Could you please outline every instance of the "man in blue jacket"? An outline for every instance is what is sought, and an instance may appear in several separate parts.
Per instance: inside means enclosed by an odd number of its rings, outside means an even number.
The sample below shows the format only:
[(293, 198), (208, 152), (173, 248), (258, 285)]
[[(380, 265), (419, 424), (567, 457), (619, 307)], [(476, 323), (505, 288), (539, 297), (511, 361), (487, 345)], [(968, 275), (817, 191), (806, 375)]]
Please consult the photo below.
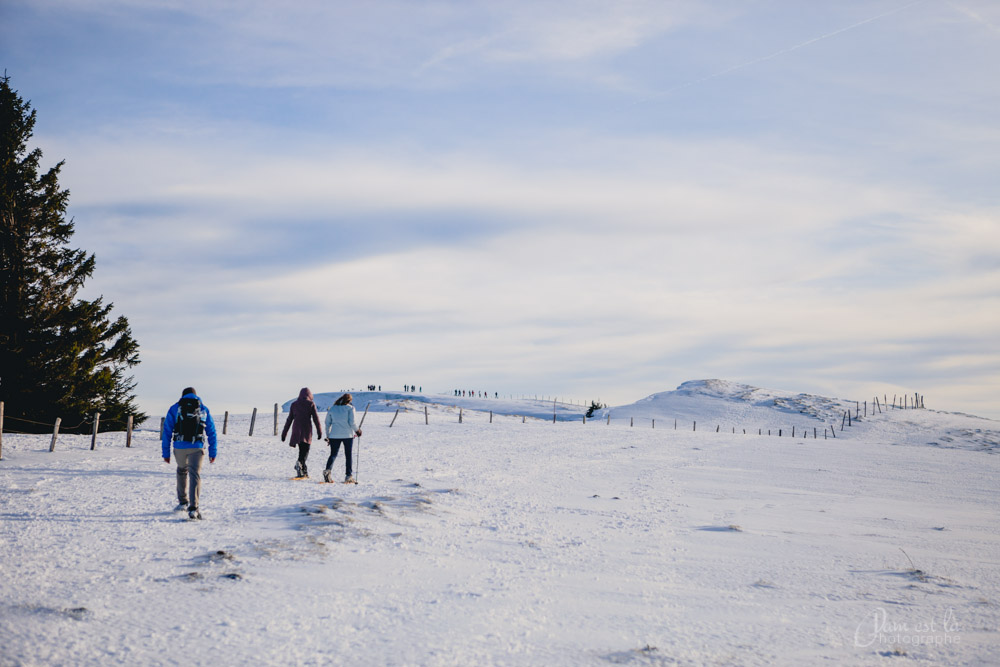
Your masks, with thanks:
[(179, 502), (174, 511), (188, 510), (189, 519), (201, 519), (199, 504), (201, 481), (200, 473), (205, 452), (204, 448), (207, 441), (209, 461), (214, 464), (217, 452), (217, 439), (215, 425), (208, 408), (204, 405), (192, 386), (183, 390), (181, 399), (170, 408), (165, 418), (161, 443), (163, 461), (170, 463), (172, 446), (177, 465), (177, 495)]

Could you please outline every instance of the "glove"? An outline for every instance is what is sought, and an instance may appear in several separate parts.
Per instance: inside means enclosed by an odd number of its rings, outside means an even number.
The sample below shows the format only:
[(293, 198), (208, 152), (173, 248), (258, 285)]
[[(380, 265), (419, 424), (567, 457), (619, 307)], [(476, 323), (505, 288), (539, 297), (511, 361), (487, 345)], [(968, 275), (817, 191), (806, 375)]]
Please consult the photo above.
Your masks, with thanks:
[(171, 459), (169, 458), (171, 457), (163, 457), (164, 462), (165, 462), (169, 464)]
[(362, 436), (362, 432), (360, 429), (356, 431), (357, 438)]
[(215, 457), (210, 457), (210, 463), (214, 463), (215, 459)]

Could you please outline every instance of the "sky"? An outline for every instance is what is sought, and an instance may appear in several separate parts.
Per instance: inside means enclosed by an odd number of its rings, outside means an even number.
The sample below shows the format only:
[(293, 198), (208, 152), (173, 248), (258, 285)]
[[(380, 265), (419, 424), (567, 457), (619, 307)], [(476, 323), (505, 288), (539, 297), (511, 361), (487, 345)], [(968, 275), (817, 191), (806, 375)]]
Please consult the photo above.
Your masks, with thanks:
[(376, 385), (448, 393), (457, 388), (622, 405), (693, 379), (720, 378), (775, 389), (862, 400), (887, 394), (921, 393), (928, 407), (1000, 418), (1000, 5), (990, 0), (521, 2), (273, 2), (262, 0), (1, 0), (0, 66), (39, 114), (33, 139), (47, 167), (65, 159), (60, 184), (69, 189), (75, 246), (96, 254), (97, 269), (81, 296), (102, 296), (130, 321), (143, 362), (134, 369), (140, 407), (161, 414), (191, 384), (214, 410), (249, 411), (294, 398), (303, 385), (320, 392)]

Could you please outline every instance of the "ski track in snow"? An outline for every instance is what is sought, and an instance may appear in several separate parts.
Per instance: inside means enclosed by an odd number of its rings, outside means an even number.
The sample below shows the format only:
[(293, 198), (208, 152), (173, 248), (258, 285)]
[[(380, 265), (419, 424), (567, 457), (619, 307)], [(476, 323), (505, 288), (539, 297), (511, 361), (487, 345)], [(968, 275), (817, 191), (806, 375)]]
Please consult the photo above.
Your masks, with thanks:
[[(356, 485), (316, 484), (328, 451), (315, 444), (309, 460), (314, 480), (290, 481), (295, 453), (258, 422), (258, 435), (245, 436), (247, 415), (232, 419), (215, 464), (204, 466), (200, 523), (174, 512), (174, 465), (161, 462), (156, 431), (140, 430), (127, 450), (123, 434), (102, 434), (92, 453), (89, 436), (60, 436), (55, 453), (48, 452), (50, 436), (4, 435), (0, 488), (0, 665), (217, 664), (525, 665), (882, 664), (893, 657), (908, 664), (1000, 664), (1000, 567), (997, 422), (929, 410), (885, 411), (839, 432), (839, 415), (855, 403), (769, 391), (709, 380), (611, 410), (612, 420), (551, 422), (552, 403), (466, 399), (460, 425), (453, 397), (407, 396), (414, 408), (388, 427), (400, 397), (375, 405), (365, 424)], [(760, 437), (755, 428), (790, 428), (794, 423), (811, 437)], [(838, 438), (811, 438), (837, 418)], [(423, 424), (423, 404), (429, 404), (431, 425)], [(333, 472), (342, 479), (342, 454)]]

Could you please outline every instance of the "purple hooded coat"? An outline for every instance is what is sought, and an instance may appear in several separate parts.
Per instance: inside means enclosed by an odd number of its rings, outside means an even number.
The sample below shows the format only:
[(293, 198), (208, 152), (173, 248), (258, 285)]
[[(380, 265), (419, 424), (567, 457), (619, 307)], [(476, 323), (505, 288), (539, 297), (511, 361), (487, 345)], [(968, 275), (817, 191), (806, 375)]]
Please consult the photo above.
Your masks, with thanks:
[(281, 438), (283, 442), (291, 426), (291, 435), (290, 444), (295, 445), (302, 443), (312, 443), (312, 428), (310, 420), (315, 424), (318, 437), (321, 433), (320, 421), (311, 391), (307, 388), (302, 388), (297, 400), (291, 404), (286, 422), (283, 429)]

